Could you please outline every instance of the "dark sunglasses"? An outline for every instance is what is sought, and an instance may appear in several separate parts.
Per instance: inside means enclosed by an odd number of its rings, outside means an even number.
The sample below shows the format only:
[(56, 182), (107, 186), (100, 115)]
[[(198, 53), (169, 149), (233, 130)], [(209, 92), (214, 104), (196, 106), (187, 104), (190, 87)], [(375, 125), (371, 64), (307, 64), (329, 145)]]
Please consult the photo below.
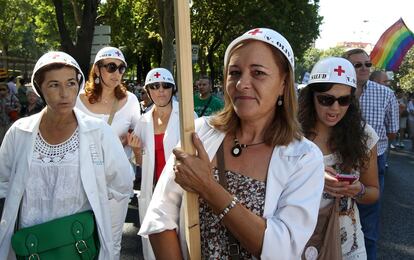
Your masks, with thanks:
[(157, 90), (162, 86), (163, 89), (170, 89), (174, 86), (172, 84), (156, 83), (152, 83), (154, 84), (150, 84), (149, 83), (148, 88), (152, 90)]
[(107, 64), (102, 65), (102, 67), (106, 67), (105, 68), (108, 73), (113, 73), (118, 70), (120, 74), (123, 74), (126, 70), (126, 66), (124, 64), (120, 64), (118, 67), (115, 63), (112, 62)]
[(371, 64), (373, 63), (369, 62), (362, 63), (359, 62), (354, 64), (353, 65), (355, 69), (361, 68), (364, 64), (365, 67), (369, 68), (373, 65)]
[(342, 96), (337, 98), (331, 95), (324, 94), (322, 95), (316, 95), (316, 97), (318, 101), (319, 104), (323, 106), (331, 106), (337, 101), (340, 106), (346, 106), (350, 105), (351, 101), (351, 95)]

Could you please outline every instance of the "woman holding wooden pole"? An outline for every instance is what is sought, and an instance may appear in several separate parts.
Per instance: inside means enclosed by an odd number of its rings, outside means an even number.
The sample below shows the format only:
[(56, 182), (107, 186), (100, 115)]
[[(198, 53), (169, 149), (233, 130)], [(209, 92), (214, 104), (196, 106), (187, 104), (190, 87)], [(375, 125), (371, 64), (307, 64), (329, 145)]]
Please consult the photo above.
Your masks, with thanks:
[(181, 212), (183, 190), (196, 192), (200, 197), (200, 209), (201, 252), (203, 259), (249, 259), (253, 257), (264, 259), (299, 259), (306, 243), (312, 233), (316, 223), (324, 176), (322, 156), (318, 148), (302, 136), (296, 116), (297, 106), (293, 78), (294, 56), (290, 45), (282, 35), (270, 29), (261, 28), (249, 31), (237, 38), (228, 46), (225, 56), (224, 84), (225, 88), (225, 106), (222, 112), (210, 118), (199, 118), (196, 123), (196, 132), (193, 136), (193, 142), (197, 152), (196, 157), (177, 149), (173, 151), (176, 161), (171, 156), (167, 163), (156, 188), (140, 230), (141, 235), (149, 235), (150, 241), (157, 259), (178, 259), (187, 258), (187, 254), (182, 227), (183, 218)]

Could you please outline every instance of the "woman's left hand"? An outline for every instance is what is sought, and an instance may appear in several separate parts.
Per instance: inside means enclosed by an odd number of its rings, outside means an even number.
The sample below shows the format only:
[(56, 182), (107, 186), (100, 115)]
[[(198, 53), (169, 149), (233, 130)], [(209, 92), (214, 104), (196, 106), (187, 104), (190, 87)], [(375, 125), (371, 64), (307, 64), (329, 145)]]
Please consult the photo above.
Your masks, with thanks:
[(191, 155), (179, 149), (174, 149), (173, 152), (176, 158), (176, 163), (174, 167), (174, 171), (176, 176), (175, 179), (176, 183), (178, 184), (185, 190), (201, 194), (208, 189), (209, 184), (213, 181), (216, 182), (213, 176), (212, 171), (213, 168), (208, 156), (207, 152), (205, 150), (201, 141), (196, 133), (192, 133), (192, 138), (196, 151), (196, 155)]
[(361, 191), (362, 187), (361, 188), (362, 183), (358, 180), (353, 183), (346, 186), (348, 188), (341, 193), (345, 196), (350, 197), (354, 197)]

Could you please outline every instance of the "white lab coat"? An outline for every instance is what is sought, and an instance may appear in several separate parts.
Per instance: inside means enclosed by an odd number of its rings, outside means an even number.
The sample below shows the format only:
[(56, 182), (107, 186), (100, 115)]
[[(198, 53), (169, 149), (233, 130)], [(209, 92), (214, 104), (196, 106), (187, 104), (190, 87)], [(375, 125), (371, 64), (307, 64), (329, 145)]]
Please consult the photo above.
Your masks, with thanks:
[[(99, 254), (99, 260), (114, 260), (113, 251), (114, 253), (111, 226), (111, 215), (109, 211), (109, 201), (113, 199), (119, 201), (126, 201), (125, 207), (127, 207), (128, 198), (132, 191), (133, 175), (131, 166), (117, 137), (109, 126), (101, 120), (90, 117), (75, 108), (74, 111), (78, 122), (79, 132), (80, 171), (83, 187), (95, 216), (101, 246)], [(9, 130), (0, 149), (0, 198), (6, 198), (3, 214), (0, 224), (0, 259), (16, 259), (10, 245), (18, 212), (20, 202), (24, 193), (26, 185), (31, 185), (26, 183), (32, 159), (35, 139), (39, 130), (39, 126), (43, 111), (32, 116), (18, 120)]]
[[(304, 138), (299, 141), (294, 141), (287, 146), (278, 146), (274, 148), (269, 167), (266, 183), (266, 193), (263, 217), (267, 220), (261, 255), (261, 259), (300, 259), (304, 247), (314, 230), (317, 220), (320, 201), (324, 183), (324, 169), (322, 153), (313, 143)], [(185, 239), (182, 201), (183, 189), (174, 181), (175, 177), (173, 170), (174, 157), (171, 156), (155, 189), (154, 194), (140, 229), (139, 234), (143, 236), (168, 230), (178, 230), (183, 254), (187, 253)], [(201, 118), (196, 121), (196, 130), (203, 143), (211, 161), (226, 135), (214, 129), (207, 122), (208, 118)]]
[[(151, 199), (153, 192), (153, 187), (155, 159), (155, 149), (154, 134), (153, 117), (154, 105), (148, 112), (142, 115), (135, 128), (134, 133), (136, 135), (141, 139), (143, 149), (142, 168), (141, 191), (138, 200), (140, 221), (142, 222)], [(164, 136), (163, 142), (165, 159), (168, 160), (173, 150), (177, 145), (180, 139), (179, 103), (175, 101), (172, 101), (172, 110)], [(144, 257), (147, 260), (155, 259), (151, 247), (147, 238), (142, 238)], [(198, 116), (194, 113), (195, 118)]]

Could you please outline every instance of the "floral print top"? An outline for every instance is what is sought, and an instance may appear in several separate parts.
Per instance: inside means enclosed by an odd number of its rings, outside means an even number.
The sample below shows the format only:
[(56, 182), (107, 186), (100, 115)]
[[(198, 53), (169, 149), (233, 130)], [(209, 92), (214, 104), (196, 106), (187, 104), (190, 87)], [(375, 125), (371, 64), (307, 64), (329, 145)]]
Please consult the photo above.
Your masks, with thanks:
[[(201, 241), (202, 259), (229, 259), (229, 241), (228, 232), (226, 228), (219, 220), (217, 215), (215, 214), (204, 200), (200, 197), (200, 223)], [(254, 213), (259, 216), (263, 215), (264, 206), (265, 200), (266, 182), (257, 180), (231, 171), (226, 171), (225, 173), (228, 185), (227, 190), (238, 198), (241, 204)], [(240, 252), (240, 259), (252, 259), (252, 255), (237, 242)], [(218, 169), (215, 169), (214, 174), (218, 181)]]

